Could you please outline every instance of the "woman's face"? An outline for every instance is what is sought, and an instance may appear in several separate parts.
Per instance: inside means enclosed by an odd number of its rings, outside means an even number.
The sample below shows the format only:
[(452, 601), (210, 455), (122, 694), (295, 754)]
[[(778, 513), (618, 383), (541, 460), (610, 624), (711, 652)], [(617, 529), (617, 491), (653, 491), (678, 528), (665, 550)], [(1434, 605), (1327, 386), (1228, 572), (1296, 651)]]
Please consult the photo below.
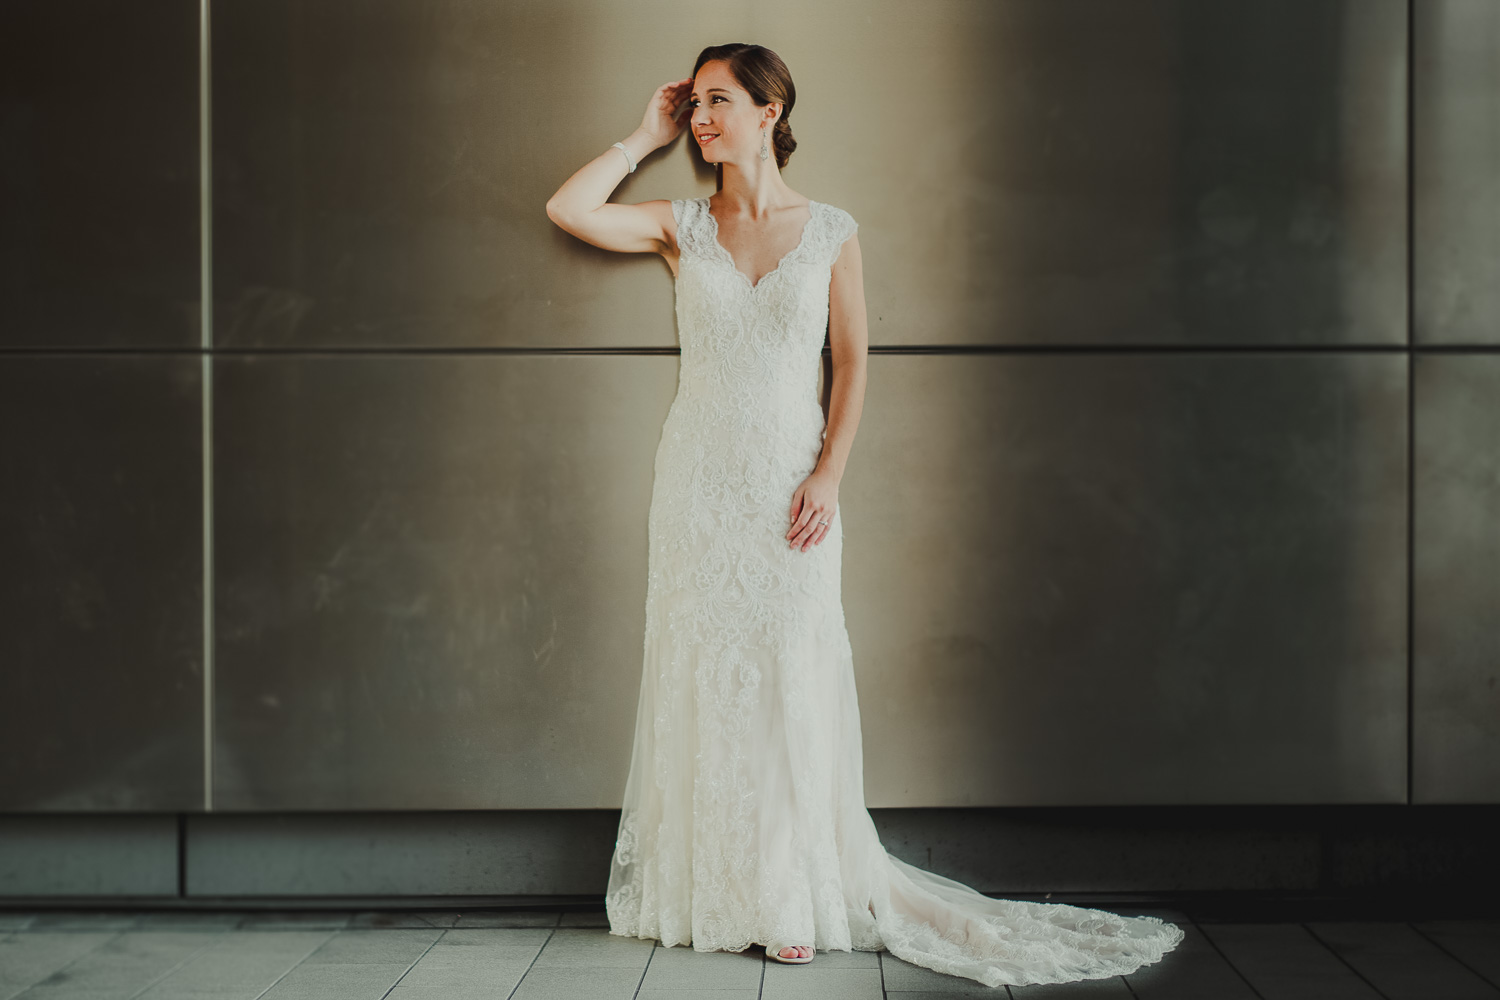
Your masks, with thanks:
[[(726, 63), (720, 59), (704, 63), (696, 75), (690, 101), (692, 112), (689, 122), (693, 137), (707, 162), (739, 161), (758, 156), (762, 141), (762, 122), (767, 133), (780, 109), (779, 103), (757, 108), (748, 93), (734, 79)], [(705, 143), (707, 136), (715, 136)]]

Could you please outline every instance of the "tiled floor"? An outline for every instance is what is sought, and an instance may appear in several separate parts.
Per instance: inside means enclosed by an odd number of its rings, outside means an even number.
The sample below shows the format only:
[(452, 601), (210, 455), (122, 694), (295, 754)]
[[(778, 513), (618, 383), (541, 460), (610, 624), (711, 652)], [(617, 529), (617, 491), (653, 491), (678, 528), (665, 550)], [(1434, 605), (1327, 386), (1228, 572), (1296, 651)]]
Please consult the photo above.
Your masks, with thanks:
[(886, 953), (821, 952), (809, 966), (786, 966), (767, 960), (762, 951), (706, 953), (609, 935), (602, 911), (372, 912), (0, 912), (0, 1000), (188, 1000), (333, 1000), (472, 1000), (494, 998), (509, 1000), (668, 1000), (777, 998), (935, 1000), (952, 996), (1138, 998), (1157, 1000), (1365, 1000), (1461, 1000), (1500, 997), (1500, 919), (1235, 922), (1174, 909), (1112, 906), (1113, 912), (1159, 916), (1183, 926), (1188, 939), (1161, 962), (1127, 977), (1043, 986), (991, 988), (910, 965)]

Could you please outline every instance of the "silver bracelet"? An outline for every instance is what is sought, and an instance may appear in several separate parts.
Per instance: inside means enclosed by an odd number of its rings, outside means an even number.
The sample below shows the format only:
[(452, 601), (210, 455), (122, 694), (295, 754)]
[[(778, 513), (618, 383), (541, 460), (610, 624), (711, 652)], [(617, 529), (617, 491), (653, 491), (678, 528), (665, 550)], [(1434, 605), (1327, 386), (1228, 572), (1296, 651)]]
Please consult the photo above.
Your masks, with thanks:
[(625, 155), (629, 168), (627, 173), (635, 172), (637, 167), (637, 163), (623, 143), (624, 142), (615, 142), (612, 146), (620, 149)]

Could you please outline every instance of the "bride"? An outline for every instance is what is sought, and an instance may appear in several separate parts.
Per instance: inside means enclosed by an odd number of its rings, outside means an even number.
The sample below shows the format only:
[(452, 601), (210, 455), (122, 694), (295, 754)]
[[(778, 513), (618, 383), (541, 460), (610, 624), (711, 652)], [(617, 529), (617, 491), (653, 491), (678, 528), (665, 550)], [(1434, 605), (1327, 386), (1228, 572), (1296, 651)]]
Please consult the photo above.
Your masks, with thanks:
[[(908, 962), (996, 987), (1120, 976), (1158, 960), (1184, 938), (1172, 923), (1071, 906), (997, 899), (898, 859), (884, 850), (864, 803), (861, 733), (852, 656), (842, 608), (839, 489), (861, 412), (866, 381), (867, 327), (857, 223), (847, 211), (793, 191), (780, 175), (797, 145), (788, 123), (797, 99), (789, 71), (777, 54), (759, 45), (725, 44), (702, 50), (690, 78), (665, 83), (651, 96), (641, 127), (578, 170), (548, 201), (547, 214), (559, 227), (592, 244), (616, 251), (661, 253), (675, 277), (679, 381), (656, 452), (650, 513), (644, 654), (630, 767), (605, 901), (612, 933), (707, 951), (742, 951), (756, 943), (774, 961), (805, 965), (818, 950), (887, 951)], [(647, 154), (674, 141), (685, 127), (718, 180), (712, 196), (611, 205), (607, 198)], [(833, 371), (827, 417), (817, 394), (826, 335)]]

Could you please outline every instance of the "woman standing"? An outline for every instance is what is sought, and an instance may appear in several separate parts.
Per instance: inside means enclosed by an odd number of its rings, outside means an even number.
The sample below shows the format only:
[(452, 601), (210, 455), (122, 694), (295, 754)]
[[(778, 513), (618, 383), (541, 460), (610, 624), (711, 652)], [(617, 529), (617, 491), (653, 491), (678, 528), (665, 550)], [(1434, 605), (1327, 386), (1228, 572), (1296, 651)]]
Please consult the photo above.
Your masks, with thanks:
[[(1059, 904), (997, 900), (886, 853), (864, 805), (861, 734), (851, 651), (842, 610), (838, 491), (862, 408), (868, 336), (857, 225), (847, 211), (794, 192), (780, 174), (796, 146), (789, 124), (796, 93), (783, 60), (761, 45), (727, 44), (703, 50), (690, 78), (663, 84), (651, 98), (641, 128), (575, 173), (548, 202), (548, 216), (568, 232), (607, 250), (661, 253), (675, 274), (680, 380), (657, 450), (650, 515), (644, 659), (631, 764), (606, 899), (611, 932), (714, 952), (764, 945), (769, 958), (786, 963), (811, 962), (815, 949), (888, 951), (908, 962), (993, 985), (1061, 982), (1120, 975), (1157, 960), (1184, 938), (1176, 925)], [(718, 190), (708, 197), (610, 205), (608, 195), (646, 154), (674, 140), (686, 125), (705, 160), (717, 166)], [(816, 393), (826, 330), (834, 361), (827, 422)]]

